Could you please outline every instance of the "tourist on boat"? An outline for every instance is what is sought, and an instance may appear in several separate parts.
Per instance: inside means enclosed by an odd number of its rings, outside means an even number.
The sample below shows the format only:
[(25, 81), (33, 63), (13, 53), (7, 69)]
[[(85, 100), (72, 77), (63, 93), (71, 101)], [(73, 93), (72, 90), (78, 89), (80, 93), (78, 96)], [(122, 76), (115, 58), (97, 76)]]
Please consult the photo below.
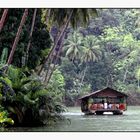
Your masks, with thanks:
[(108, 107), (107, 102), (105, 102), (104, 105), (104, 109), (107, 109)]
[(112, 104), (109, 104), (108, 107), (110, 110), (112, 108)]
[(106, 108), (111, 109), (112, 106), (110, 102), (107, 100), (107, 105), (108, 107)]

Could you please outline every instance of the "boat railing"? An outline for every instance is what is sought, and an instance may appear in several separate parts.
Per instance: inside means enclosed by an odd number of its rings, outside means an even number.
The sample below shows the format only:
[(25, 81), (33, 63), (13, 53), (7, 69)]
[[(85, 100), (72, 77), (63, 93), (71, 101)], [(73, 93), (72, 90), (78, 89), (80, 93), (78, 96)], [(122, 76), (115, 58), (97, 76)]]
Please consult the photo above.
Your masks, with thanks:
[(120, 103), (114, 104), (116, 103), (112, 104), (108, 104), (110, 105), (104, 104), (96, 103), (98, 104), (94, 103), (96, 104), (91, 104), (89, 107), (90, 110), (101, 110), (99, 109), (106, 110), (126, 110), (126, 104), (122, 103), (118, 104)]

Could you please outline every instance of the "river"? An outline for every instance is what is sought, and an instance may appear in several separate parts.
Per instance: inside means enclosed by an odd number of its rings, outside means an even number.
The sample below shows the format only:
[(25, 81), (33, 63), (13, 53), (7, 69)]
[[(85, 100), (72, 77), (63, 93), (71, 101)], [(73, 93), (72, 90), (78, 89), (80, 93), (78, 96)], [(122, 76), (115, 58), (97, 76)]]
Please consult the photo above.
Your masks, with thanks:
[(46, 126), (42, 127), (16, 127), (10, 128), (6, 131), (15, 132), (57, 132), (63, 132), (67, 131), (77, 132), (82, 131), (87, 132), (91, 131), (96, 132), (109, 132), (122, 131), (120, 132), (129, 131), (131, 132), (136, 131), (140, 131), (140, 106), (128, 106), (127, 112), (126, 110), (123, 115), (114, 115), (110, 114), (98, 115), (89, 115), (87, 116), (82, 113), (79, 107), (74, 107), (68, 108), (69, 112), (64, 113), (63, 115), (70, 120), (71, 123), (65, 122), (61, 122), (55, 125), (47, 127)]

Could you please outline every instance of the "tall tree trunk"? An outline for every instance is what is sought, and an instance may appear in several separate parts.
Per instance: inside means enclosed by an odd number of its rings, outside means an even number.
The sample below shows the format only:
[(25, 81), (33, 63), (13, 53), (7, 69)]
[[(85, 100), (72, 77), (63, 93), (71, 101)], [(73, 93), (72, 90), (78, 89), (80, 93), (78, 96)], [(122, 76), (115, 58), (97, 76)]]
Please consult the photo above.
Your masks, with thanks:
[[(46, 12), (46, 25), (48, 26), (49, 19), (50, 17), (51, 9), (48, 9)], [(44, 66), (43, 68), (43, 64), (42, 63), (40, 70), (38, 71), (38, 75), (40, 75), (43, 70)], [(48, 29), (51, 37), (51, 29), (52, 28)]]
[(34, 12), (32, 22), (30, 33), (29, 37), (29, 41), (27, 46), (26, 55), (26, 63), (27, 65), (29, 51), (31, 44), (31, 40), (34, 28), (35, 21), (36, 17), (37, 9), (34, 9)]
[(0, 33), (2, 29), (7, 15), (8, 13), (8, 9), (4, 9), (0, 22)]
[[(46, 23), (48, 29), (48, 24), (51, 12), (51, 9), (48, 9), (46, 12)], [(42, 63), (41, 68), (39, 68), (38, 73), (38, 75), (40, 75), (44, 68)], [(51, 37), (51, 28), (49, 29), (48, 30), (50, 34)]]
[(123, 82), (124, 84), (127, 76), (128, 71), (128, 67), (127, 65), (125, 72), (123, 79)]
[(84, 72), (82, 77), (81, 81), (82, 85), (83, 83), (87, 69), (87, 64), (86, 64)]
[[(58, 51), (56, 52), (56, 56), (55, 58), (54, 56), (52, 61), (54, 61), (54, 65), (53, 66), (50, 72), (50, 75), (49, 73), (49, 69), (46, 74), (45, 79), (46, 86), (47, 86), (55, 69), (57, 61), (59, 57), (63, 47), (63, 43), (65, 36), (66, 32), (65, 31), (62, 37)], [(55, 59), (56, 60), (54, 60), (54, 59)]]
[(79, 88), (78, 93), (80, 96), (81, 90), (81, 89), (85, 76), (87, 69), (87, 63), (86, 65), (83, 73), (84, 74), (80, 76), (82, 76), (81, 79)]
[(43, 65), (42, 65), (40, 70), (38, 74), (40, 75), (44, 67), (50, 58), (50, 57), (54, 51), (57, 46), (59, 41), (64, 33), (68, 26), (73, 13), (73, 10), (75, 9), (72, 9), (70, 14), (63, 29), (62, 30), (56, 42), (55, 43), (55, 44), (52, 48), (49, 54), (45, 60)]
[[(47, 66), (48, 66), (48, 69), (45, 76), (45, 80), (44, 80), (46, 83), (49, 76), (49, 72), (52, 73), (49, 71), (52, 71), (50, 70), (55, 68), (52, 68), (51, 67), (52, 62), (53, 64), (54, 58), (57, 54), (57, 52), (55, 49), (54, 52), (53, 51), (50, 57), (50, 61), (49, 59)], [(57, 48), (62, 47), (60, 46), (62, 43), (62, 39), (60, 39), (57, 45)], [(54, 40), (54, 42), (56, 42), (60, 34), (59, 32), (58, 32)], [(62, 27), (60, 30), (63, 29)], [(64, 34), (62, 37), (63, 39)], [(55, 67), (54, 65), (53, 67)], [(60, 42), (60, 43), (59, 44), (59, 42)], [(59, 50), (60, 50), (60, 49), (59, 48)], [(57, 60), (57, 57), (56, 58)]]
[(22, 32), (22, 28), (25, 22), (26, 18), (28, 14), (28, 9), (25, 9), (21, 20), (20, 25), (17, 32), (15, 39), (13, 44), (12, 49), (9, 56), (7, 63), (8, 65), (11, 64), (12, 60), (13, 60), (13, 56), (17, 46), (21, 32)]
[[(54, 50), (50, 56), (50, 60), (49, 58), (47, 63), (46, 63), (48, 67), (47, 70), (48, 68), (46, 75), (48, 75), (48, 73), (54, 58), (55, 55), (56, 57), (56, 51)], [(54, 45), (57, 40), (60, 34), (59, 32), (58, 32), (54, 40)], [(42, 70), (43, 72), (44, 67)], [(46, 79), (46, 76), (45, 77)], [(45, 79), (45, 81), (46, 81), (46, 80)]]

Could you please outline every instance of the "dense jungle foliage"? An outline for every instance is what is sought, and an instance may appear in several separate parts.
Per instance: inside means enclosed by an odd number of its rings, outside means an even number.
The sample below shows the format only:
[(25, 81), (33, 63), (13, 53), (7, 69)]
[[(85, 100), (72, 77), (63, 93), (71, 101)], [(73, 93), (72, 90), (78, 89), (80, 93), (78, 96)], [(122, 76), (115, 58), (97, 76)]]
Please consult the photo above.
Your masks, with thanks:
[[(139, 18), (140, 14), (140, 9), (97, 9), (98, 13), (98, 17), (94, 19), (91, 19), (86, 29), (81, 27), (76, 30), (77, 34), (73, 30), (68, 34), (68, 38), (65, 40), (67, 44), (63, 46), (68, 51), (62, 55), (63, 57), (61, 62), (60, 69), (64, 76), (66, 84), (65, 83), (66, 97), (66, 104), (74, 105), (76, 99), (82, 94), (102, 89), (109, 86), (117, 90), (125, 93), (129, 95), (128, 104), (140, 104), (140, 93), (140, 82), (139, 84), (140, 76), (140, 41), (140, 28), (139, 24), (140, 22)], [(88, 49), (92, 49), (93, 53), (91, 53)], [(87, 55), (87, 58), (84, 56)]]
[[(8, 9), (8, 13), (6, 16), (3, 27), (0, 33), (0, 113), (0, 124), (5, 127), (7, 124), (24, 125), (38, 125), (49, 124), (64, 119), (60, 113), (66, 110), (64, 106), (71, 106), (78, 105), (78, 98), (85, 94), (104, 88), (108, 86), (125, 93), (129, 95), (128, 104), (140, 104), (140, 40), (140, 9), (57, 9), (28, 9), (28, 14), (26, 18), (23, 15), (25, 9)], [(13, 58), (11, 64), (7, 64), (14, 45), (15, 39), (18, 43), (15, 46), (15, 52), (13, 52)], [(22, 27), (21, 23), (21, 18), (25, 18), (25, 22)], [(0, 17), (2, 17), (4, 9), (0, 9)], [(21, 33), (17, 34), (20, 27), (22, 28)]]

